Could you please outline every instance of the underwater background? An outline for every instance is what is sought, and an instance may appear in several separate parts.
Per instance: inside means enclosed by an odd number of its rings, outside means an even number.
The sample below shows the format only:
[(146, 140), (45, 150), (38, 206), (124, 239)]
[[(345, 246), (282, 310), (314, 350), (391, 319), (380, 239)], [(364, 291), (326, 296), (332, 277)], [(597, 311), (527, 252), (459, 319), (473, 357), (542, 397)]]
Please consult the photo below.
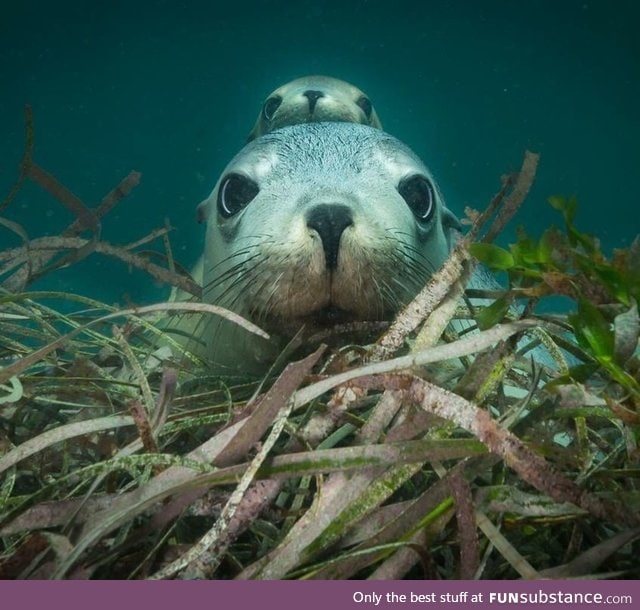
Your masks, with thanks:
[[(525, 148), (542, 154), (536, 182), (516, 221), (536, 236), (561, 218), (545, 201), (552, 194), (576, 195), (579, 201), (578, 228), (601, 237), (605, 250), (628, 245), (640, 230), (640, 202), (638, 197), (640, 78), (640, 3), (633, 0), (595, 1), (370, 1), (222, 2), (151, 0), (105, 2), (2, 0), (0, 4), (0, 200), (9, 192), (18, 175), (25, 140), (23, 106), (32, 105), (35, 123), (35, 160), (93, 208), (131, 169), (142, 172), (142, 183), (103, 220), (102, 238), (118, 245), (140, 238), (170, 219), (175, 258), (190, 265), (201, 251), (204, 228), (196, 223), (195, 206), (209, 194), (223, 168), (244, 143), (265, 97), (275, 88), (296, 77), (318, 72), (352, 82), (370, 96), (386, 130), (410, 146), (432, 170), (450, 208), (460, 216), (467, 204), (482, 210), (499, 186), (500, 175), (519, 169)], [(113, 303), (150, 302), (169, 293), (144, 274), (130, 272), (125, 265), (96, 255), (32, 286), (80, 293)], [(74, 217), (34, 183), (27, 183), (3, 216), (21, 224), (31, 238), (60, 232)], [(0, 248), (19, 244), (19, 238), (0, 226)]]

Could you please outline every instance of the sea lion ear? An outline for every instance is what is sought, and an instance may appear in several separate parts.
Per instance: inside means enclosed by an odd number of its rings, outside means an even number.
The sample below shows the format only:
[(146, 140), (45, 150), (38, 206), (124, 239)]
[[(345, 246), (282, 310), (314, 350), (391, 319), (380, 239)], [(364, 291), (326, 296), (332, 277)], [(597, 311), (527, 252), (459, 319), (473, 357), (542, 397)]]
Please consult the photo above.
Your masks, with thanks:
[(444, 231), (448, 244), (449, 250), (452, 250), (462, 235), (462, 226), (458, 218), (447, 208), (443, 206), (442, 215), (442, 222)]
[(374, 128), (376, 128), (382, 130), (384, 129), (378, 116), (375, 110), (376, 109), (372, 109), (371, 115), (369, 119), (369, 125)]
[(198, 223), (202, 224), (202, 223), (206, 222), (208, 217), (209, 199), (206, 199), (197, 205), (196, 212), (196, 216)]
[(252, 129), (247, 138), (246, 143), (248, 143), (254, 140), (262, 135), (266, 132), (265, 127), (263, 121), (262, 112), (258, 117)]
[(258, 119), (252, 130), (249, 134), (247, 138), (246, 143), (248, 143), (252, 141), (258, 137), (260, 133), (260, 118), (258, 118)]

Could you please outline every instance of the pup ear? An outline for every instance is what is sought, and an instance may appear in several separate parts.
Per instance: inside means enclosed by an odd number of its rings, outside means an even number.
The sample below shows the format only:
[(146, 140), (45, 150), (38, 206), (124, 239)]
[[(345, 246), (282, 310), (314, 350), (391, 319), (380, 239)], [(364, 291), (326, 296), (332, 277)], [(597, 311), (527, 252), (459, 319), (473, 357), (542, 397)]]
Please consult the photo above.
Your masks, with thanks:
[(262, 125), (262, 115), (259, 115), (252, 129), (247, 138), (246, 142), (248, 143), (259, 137), (262, 133), (263, 126)]

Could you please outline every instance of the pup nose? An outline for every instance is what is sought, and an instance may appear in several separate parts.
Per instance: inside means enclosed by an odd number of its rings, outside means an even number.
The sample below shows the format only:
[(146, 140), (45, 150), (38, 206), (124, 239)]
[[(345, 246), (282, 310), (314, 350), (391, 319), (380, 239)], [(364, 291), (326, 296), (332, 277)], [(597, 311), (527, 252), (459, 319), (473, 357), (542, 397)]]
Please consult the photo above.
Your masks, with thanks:
[(353, 225), (353, 218), (350, 208), (344, 205), (336, 204), (321, 204), (310, 210), (307, 216), (307, 226), (317, 232), (321, 239), (325, 256), (325, 262), (327, 269), (333, 270), (337, 269), (340, 240), (345, 229), (349, 226)]
[(303, 93), (304, 96), (308, 98), (309, 102), (309, 108), (311, 113), (313, 113), (317, 102), (321, 97), (324, 97), (324, 93), (320, 91), (316, 90), (308, 90)]

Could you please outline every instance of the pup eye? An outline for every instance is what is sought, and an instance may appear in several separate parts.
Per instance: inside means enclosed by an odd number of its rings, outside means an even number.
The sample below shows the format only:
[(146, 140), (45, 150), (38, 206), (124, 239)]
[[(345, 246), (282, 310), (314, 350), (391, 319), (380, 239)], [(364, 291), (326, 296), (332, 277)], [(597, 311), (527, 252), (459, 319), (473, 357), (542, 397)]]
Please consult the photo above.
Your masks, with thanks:
[(275, 113), (280, 106), (283, 100), (281, 96), (276, 95), (269, 98), (264, 102), (262, 112), (263, 118), (267, 121), (271, 121)]
[(421, 175), (414, 175), (401, 180), (397, 189), (408, 205), (417, 219), (423, 223), (429, 221), (435, 212), (435, 193), (434, 188), (430, 181), (425, 177)]
[(224, 177), (219, 188), (217, 198), (217, 205), (220, 215), (226, 219), (236, 214), (252, 201), (259, 192), (259, 187), (255, 182), (247, 177), (240, 174), (231, 173)]
[(356, 102), (356, 103), (363, 111), (367, 119), (370, 119), (372, 112), (372, 105), (369, 99), (365, 96), (361, 96)]

